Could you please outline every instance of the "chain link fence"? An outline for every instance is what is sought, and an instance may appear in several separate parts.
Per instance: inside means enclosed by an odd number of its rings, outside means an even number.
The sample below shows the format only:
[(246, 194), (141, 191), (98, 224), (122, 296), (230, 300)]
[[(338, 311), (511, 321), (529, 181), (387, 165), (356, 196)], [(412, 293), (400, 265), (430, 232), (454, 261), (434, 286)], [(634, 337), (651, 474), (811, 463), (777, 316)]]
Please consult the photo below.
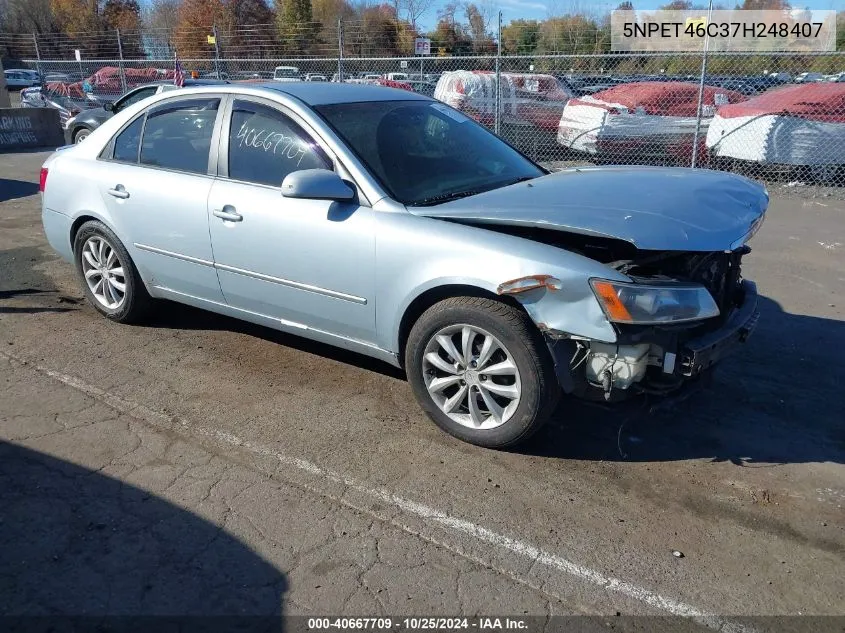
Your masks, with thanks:
[[(254, 27), (236, 34), (214, 31), (211, 45), (206, 28), (165, 37), (155, 33), (102, 34), (91, 40), (20, 38), (13, 42), (21, 67), (37, 71), (43, 88), (22, 93), (21, 105), (44, 105), (45, 99), (66, 111), (63, 120), (84, 107), (98, 107), (147, 82), (172, 80), (175, 56), (171, 43), (181, 36), (182, 48), (198, 51), (195, 56), (178, 57), (188, 77), (250, 82), (281, 80), (368, 82), (418, 92), (447, 103), (485, 125), (533, 159), (552, 167), (625, 164), (698, 167), (727, 170), (788, 187), (806, 186), (829, 195), (845, 195), (845, 161), (845, 53), (803, 54), (710, 54), (705, 61), (699, 54), (504, 54), (490, 41), (484, 54), (445, 55), (435, 41), (431, 49), (442, 54), (422, 57), (395, 54), (401, 34), (394, 34), (392, 55), (367, 55), (371, 51), (388, 48), (384, 42), (367, 41), (361, 27), (339, 23), (331, 28), (322, 27), (309, 48), (281, 54), (276, 30)], [(286, 45), (296, 47), (297, 38), (310, 30), (304, 27), (290, 33)], [(90, 51), (74, 60), (77, 45)], [(596, 47), (587, 37), (580, 48)], [(48, 58), (44, 49), (63, 58)]]

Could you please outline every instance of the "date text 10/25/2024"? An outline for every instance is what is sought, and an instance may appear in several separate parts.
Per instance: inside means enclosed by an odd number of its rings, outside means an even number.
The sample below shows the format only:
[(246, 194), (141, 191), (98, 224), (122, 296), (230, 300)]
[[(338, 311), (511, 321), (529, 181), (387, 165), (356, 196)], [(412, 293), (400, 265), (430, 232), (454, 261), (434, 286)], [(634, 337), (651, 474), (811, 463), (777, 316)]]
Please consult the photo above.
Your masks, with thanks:
[(308, 630), (329, 630), (333, 629), (354, 630), (504, 630), (528, 630), (528, 624), (525, 619), (506, 617), (475, 617), (471, 618), (461, 617), (452, 618), (442, 617), (369, 618), (363, 617), (320, 617), (308, 619), (307, 626)]

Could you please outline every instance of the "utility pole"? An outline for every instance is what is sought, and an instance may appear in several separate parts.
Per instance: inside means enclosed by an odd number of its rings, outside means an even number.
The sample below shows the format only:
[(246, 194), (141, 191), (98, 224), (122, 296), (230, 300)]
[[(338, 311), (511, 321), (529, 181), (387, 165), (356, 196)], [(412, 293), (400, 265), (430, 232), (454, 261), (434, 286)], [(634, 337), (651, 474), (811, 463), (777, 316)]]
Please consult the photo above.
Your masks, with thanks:
[(496, 82), (495, 105), (494, 130), (496, 134), (500, 134), (500, 120), (501, 116), (500, 112), (501, 98), (501, 77), (500, 66), (501, 54), (502, 12), (499, 10), (498, 17), (497, 42), (497, 53), (495, 61), (495, 78)]
[(215, 74), (217, 79), (222, 79), (221, 75), (220, 66), (220, 52), (219, 45), (218, 32), (215, 24), (212, 28), (213, 37), (214, 41), (215, 53)]
[(343, 76), (343, 24), (342, 17), (338, 17), (338, 81), (342, 83), (344, 79)]
[[(704, 45), (700, 75), (697, 111), (696, 118), (696, 124), (693, 142), (691, 165), (694, 169), (697, 165), (698, 149), (703, 105), (703, 98), (707, 64), (709, 42), (709, 38), (705, 32)], [(709, 0), (707, 19), (707, 26), (711, 24), (711, 20), (713, 5), (713, 1)]]
[(119, 27), (116, 31), (116, 35), (118, 48), (119, 58), (119, 71), (121, 80), (122, 92), (124, 95), (127, 91), (127, 88), (123, 57), (122, 44), (121, 39), (120, 30)]

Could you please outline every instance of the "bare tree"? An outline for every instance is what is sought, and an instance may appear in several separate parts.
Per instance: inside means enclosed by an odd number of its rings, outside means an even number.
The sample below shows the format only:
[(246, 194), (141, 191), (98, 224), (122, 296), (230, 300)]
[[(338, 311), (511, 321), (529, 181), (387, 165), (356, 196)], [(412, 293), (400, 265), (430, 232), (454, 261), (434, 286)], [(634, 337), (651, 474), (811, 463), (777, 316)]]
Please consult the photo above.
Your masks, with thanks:
[(434, 4), (434, 0), (394, 0), (399, 10), (397, 16), (405, 18), (415, 32), (417, 29), (417, 23), (421, 17), (427, 13)]
[(172, 45), (176, 26), (178, 21), (179, 0), (153, 0), (142, 5), (142, 22), (145, 32), (143, 46), (153, 58), (167, 58), (171, 56), (173, 51)]
[(478, 42), (490, 39), (491, 33), (491, 27), (493, 20), (496, 15), (496, 7), (491, 0), (482, 0), (479, 2), (469, 2), (464, 6), (465, 14), (469, 28), (470, 34), (475, 42)]

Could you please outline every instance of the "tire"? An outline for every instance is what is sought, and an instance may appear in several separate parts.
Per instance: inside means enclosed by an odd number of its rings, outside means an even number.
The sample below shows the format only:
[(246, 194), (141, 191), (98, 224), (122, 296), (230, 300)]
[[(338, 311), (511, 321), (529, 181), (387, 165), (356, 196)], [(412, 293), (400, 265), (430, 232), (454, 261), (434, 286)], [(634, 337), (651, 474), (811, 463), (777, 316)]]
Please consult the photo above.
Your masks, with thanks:
[[(516, 308), (495, 300), (476, 297), (456, 297), (441, 301), (424, 312), (411, 329), (405, 349), (405, 369), (416, 398), (429, 417), (443, 430), (464, 441), (488, 448), (506, 448), (525, 441), (545, 423), (553, 412), (560, 395), (552, 360), (539, 332), (525, 314)], [(484, 358), (488, 338), (501, 349)], [(461, 358), (455, 359), (440, 342), (452, 341), (453, 349)], [(464, 352), (466, 341), (472, 350), (469, 355)], [(485, 369), (493, 370), (493, 375), (484, 374)], [(465, 328), (476, 333), (467, 335)]]
[(92, 130), (82, 127), (74, 132), (73, 137), (73, 143), (78, 144), (83, 141), (91, 134)]
[[(96, 310), (111, 320), (121, 323), (138, 323), (146, 317), (153, 302), (136, 268), (124, 246), (113, 232), (101, 222), (93, 220), (84, 223), (78, 230), (74, 239), (74, 258), (77, 274), (87, 300)], [(112, 282), (98, 286), (96, 282), (103, 281), (103, 272)], [(98, 244), (105, 244), (101, 252)], [(95, 294), (97, 287), (100, 291)]]

